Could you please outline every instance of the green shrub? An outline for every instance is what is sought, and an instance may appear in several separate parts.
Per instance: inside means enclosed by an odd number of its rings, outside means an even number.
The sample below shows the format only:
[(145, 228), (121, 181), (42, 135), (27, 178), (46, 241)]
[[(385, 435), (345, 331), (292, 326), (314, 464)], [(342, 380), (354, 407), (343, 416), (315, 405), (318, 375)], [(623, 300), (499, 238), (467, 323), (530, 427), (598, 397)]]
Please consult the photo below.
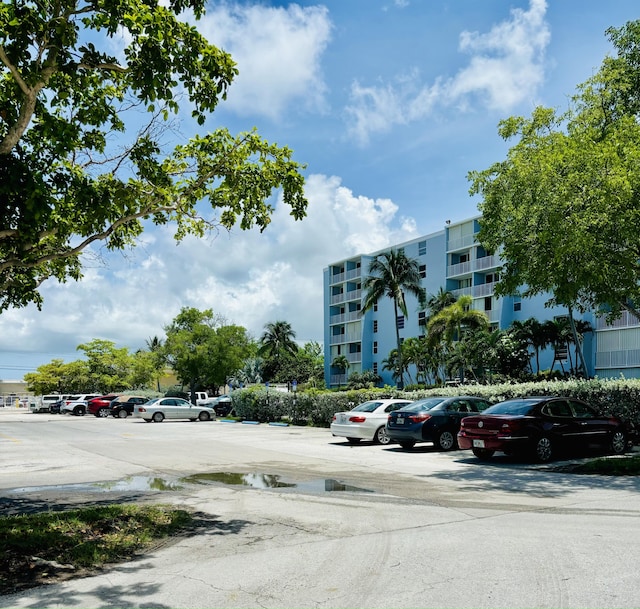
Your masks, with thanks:
[(278, 422), (284, 420), (296, 425), (312, 425), (318, 427), (329, 427), (334, 414), (341, 411), (347, 411), (364, 401), (386, 398), (404, 398), (414, 400), (437, 395), (445, 396), (474, 395), (495, 403), (508, 399), (534, 395), (558, 395), (582, 399), (604, 413), (632, 420), (640, 425), (640, 379), (597, 379), (554, 380), (520, 383), (500, 383), (489, 385), (469, 385), (400, 391), (392, 387), (337, 391), (312, 389), (294, 394), (268, 390), (262, 385), (233, 391), (231, 396), (236, 414), (242, 419), (264, 422)]

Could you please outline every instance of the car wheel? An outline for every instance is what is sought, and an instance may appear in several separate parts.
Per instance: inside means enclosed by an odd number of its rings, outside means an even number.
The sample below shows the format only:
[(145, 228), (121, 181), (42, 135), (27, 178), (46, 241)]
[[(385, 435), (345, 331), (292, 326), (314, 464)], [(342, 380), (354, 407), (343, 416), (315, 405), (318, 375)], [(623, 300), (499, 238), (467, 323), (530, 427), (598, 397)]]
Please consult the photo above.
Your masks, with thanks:
[(477, 448), (473, 448), (472, 451), (473, 453), (478, 459), (483, 460), (490, 460), (493, 455), (495, 451), (487, 449)]
[(415, 445), (415, 442), (411, 440), (404, 440), (399, 442), (400, 445), (402, 449), (408, 450), (412, 449)]
[(209, 421), (210, 419), (211, 418), (209, 413), (204, 411), (200, 413), (198, 417), (199, 421)]
[(81, 406), (77, 406), (79, 407), (75, 407), (73, 411), (73, 414), (77, 416), (84, 416), (85, 412), (85, 408)]
[(96, 416), (100, 417), (101, 418), (105, 418), (109, 416), (109, 409), (107, 408), (100, 408), (96, 414)]
[(390, 443), (391, 439), (387, 433), (385, 426), (380, 426), (375, 434), (373, 441), (378, 444), (386, 445)]
[(122, 410), (119, 410), (117, 416), (120, 418), (127, 418), (128, 414), (128, 411), (124, 409), (120, 409)]
[(552, 455), (552, 444), (550, 439), (546, 436), (540, 436), (536, 441), (534, 447), (534, 456), (536, 460), (541, 463), (547, 462), (551, 459)]
[(451, 431), (447, 430), (442, 430), (438, 435), (436, 439), (436, 445), (440, 450), (447, 451), (451, 450), (456, 448), (456, 439), (454, 435)]
[(164, 417), (163, 413), (159, 412), (155, 412), (152, 417), (152, 420), (159, 423), (163, 421), (165, 417)]
[(624, 454), (627, 449), (627, 442), (626, 435), (622, 429), (617, 429), (613, 432), (610, 443), (610, 449), (613, 455), (619, 455)]
[(356, 444), (360, 442), (361, 440), (361, 438), (348, 437), (347, 440), (350, 444)]

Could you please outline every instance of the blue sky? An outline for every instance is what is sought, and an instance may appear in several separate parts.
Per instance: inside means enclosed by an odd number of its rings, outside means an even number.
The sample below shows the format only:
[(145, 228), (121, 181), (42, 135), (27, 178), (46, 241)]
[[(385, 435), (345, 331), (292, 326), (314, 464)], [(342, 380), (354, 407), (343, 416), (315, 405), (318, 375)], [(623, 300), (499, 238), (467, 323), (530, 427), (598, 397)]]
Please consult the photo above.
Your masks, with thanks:
[[(477, 202), (468, 195), (467, 172), (485, 168), (504, 157), (509, 145), (497, 136), (497, 122), (511, 115), (528, 115), (537, 104), (563, 109), (577, 86), (597, 70), (611, 46), (604, 31), (640, 17), (637, 1), (629, 0), (393, 0), (332, 0), (324, 2), (213, 2), (198, 27), (211, 41), (232, 53), (240, 72), (228, 97), (204, 126), (208, 131), (223, 125), (236, 133), (256, 127), (264, 138), (293, 149), (295, 160), (306, 164), (308, 218), (295, 223), (277, 202), (273, 222), (265, 232), (235, 230), (175, 244), (169, 229), (149, 228), (136, 249), (112, 255), (97, 247), (87, 253), (85, 278), (80, 282), (44, 285), (42, 312), (30, 307), (0, 314), (0, 379), (17, 379), (54, 358), (78, 359), (77, 345), (97, 337), (136, 350), (170, 323), (183, 305), (209, 309), (246, 328), (258, 339), (267, 321), (289, 320), (299, 341), (322, 341), (322, 271), (328, 264), (358, 253), (366, 253), (442, 229), (446, 220), (457, 221), (477, 214)], [(176, 137), (185, 138), (195, 133), (186, 107)]]

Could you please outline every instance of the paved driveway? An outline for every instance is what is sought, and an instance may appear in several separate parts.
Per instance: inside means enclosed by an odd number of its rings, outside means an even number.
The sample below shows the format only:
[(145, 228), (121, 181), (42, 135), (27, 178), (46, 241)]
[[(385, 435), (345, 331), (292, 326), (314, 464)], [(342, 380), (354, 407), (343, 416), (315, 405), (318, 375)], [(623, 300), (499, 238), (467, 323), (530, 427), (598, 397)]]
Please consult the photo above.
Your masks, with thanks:
[(481, 607), (640, 607), (636, 568), (640, 556), (639, 479), (571, 475), (504, 458), (482, 465), (468, 452), (441, 453), (423, 445), (411, 453), (370, 444), (350, 445), (320, 429), (238, 424), (174, 422), (147, 424), (134, 419), (116, 420), (0, 411), (0, 499), (4, 511), (106, 500), (155, 500), (189, 507), (196, 512), (200, 526), (196, 534), (127, 564), (117, 565), (91, 577), (0, 598), (0, 606), (25, 607)]

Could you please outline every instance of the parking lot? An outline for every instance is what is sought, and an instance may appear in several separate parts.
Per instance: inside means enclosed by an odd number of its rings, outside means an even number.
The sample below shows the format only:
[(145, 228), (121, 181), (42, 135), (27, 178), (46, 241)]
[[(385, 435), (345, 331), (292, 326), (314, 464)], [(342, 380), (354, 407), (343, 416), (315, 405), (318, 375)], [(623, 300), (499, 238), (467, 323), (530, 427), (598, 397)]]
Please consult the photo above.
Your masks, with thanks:
[(54, 506), (106, 500), (150, 500), (175, 503), (196, 511), (208, 525), (200, 534), (180, 540), (165, 549), (92, 577), (31, 591), (2, 602), (2, 606), (47, 606), (314, 607), (638, 607), (640, 602), (635, 565), (640, 557), (640, 512), (638, 479), (572, 475), (552, 470), (558, 463), (543, 467), (504, 458), (482, 465), (468, 451), (437, 452), (428, 444), (406, 453), (394, 445), (350, 444), (322, 429), (217, 422), (168, 422), (147, 424), (135, 419), (106, 419), (40, 414), (0, 409), (0, 498), (6, 511), (21, 506)]

